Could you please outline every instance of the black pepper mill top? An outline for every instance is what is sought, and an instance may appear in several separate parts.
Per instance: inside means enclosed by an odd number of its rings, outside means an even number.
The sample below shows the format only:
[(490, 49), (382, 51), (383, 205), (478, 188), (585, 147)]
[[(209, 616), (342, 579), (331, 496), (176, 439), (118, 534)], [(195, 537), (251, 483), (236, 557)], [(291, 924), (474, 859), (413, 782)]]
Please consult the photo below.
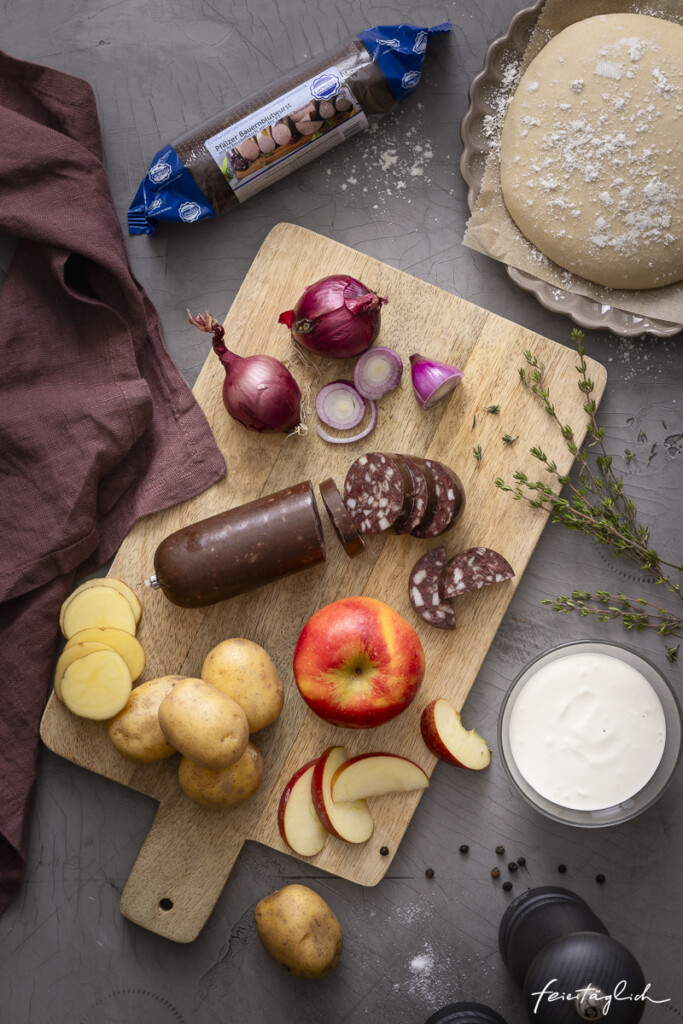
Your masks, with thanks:
[(436, 1011), (425, 1024), (507, 1024), (497, 1012), (482, 1004), (470, 1002), (460, 1002), (447, 1005)]
[(632, 954), (609, 934), (605, 926), (582, 899), (570, 891), (556, 887), (540, 887), (528, 891), (515, 899), (503, 916), (499, 931), (500, 951), (517, 984), (523, 991), (528, 1017), (537, 1024), (579, 1024), (583, 1020), (605, 1020), (607, 1024), (637, 1024), (645, 1008), (642, 996), (645, 986), (642, 970)]

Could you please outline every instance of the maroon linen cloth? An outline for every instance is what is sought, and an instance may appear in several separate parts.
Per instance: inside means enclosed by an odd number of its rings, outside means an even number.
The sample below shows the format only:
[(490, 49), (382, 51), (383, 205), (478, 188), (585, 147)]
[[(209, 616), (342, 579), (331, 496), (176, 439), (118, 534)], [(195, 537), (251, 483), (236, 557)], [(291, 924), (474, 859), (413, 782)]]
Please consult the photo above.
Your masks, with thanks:
[(0, 912), (20, 886), (24, 868), (26, 818), (36, 770), (40, 719), (45, 702), (57, 639), (59, 606), (78, 576), (93, 570), (113, 555), (134, 521), (197, 494), (225, 474), (225, 466), (207, 422), (163, 344), (157, 312), (133, 276), (103, 166), (99, 125), (93, 92), (86, 82), (60, 72), (17, 60), (0, 52), (0, 231), (20, 239), (0, 295)]

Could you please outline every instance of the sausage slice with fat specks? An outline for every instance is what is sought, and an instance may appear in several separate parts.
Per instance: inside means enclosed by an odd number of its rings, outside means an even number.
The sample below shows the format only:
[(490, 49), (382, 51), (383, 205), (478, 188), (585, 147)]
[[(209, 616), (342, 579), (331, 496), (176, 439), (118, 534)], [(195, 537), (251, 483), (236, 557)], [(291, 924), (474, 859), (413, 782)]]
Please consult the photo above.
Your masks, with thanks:
[(439, 590), (442, 600), (451, 599), (464, 593), (508, 580), (516, 575), (507, 560), (499, 553), (489, 548), (479, 547), (469, 549), (457, 555), (449, 561), (441, 576)]
[(424, 459), (425, 465), (432, 473), (435, 479), (437, 499), (434, 513), (430, 519), (425, 518), (420, 525), (412, 530), (412, 535), (422, 539), (437, 537), (449, 530), (457, 521), (463, 513), (465, 506), (465, 494), (463, 486), (459, 478), (455, 472), (438, 461), (431, 459)]
[(438, 628), (451, 630), (455, 629), (455, 616), (450, 602), (442, 600), (439, 594), (439, 583), (447, 563), (446, 548), (440, 547), (428, 551), (420, 558), (411, 571), (409, 583), (409, 598), (414, 611), (429, 624)]
[(402, 461), (407, 468), (412, 478), (415, 496), (412, 512), (404, 525), (399, 528), (394, 528), (394, 532), (398, 534), (408, 534), (432, 518), (436, 507), (437, 500), (436, 481), (432, 472), (426, 465), (424, 460), (413, 456), (401, 455), (395, 455), (391, 457)]
[(379, 452), (372, 452), (359, 456), (348, 470), (344, 486), (344, 503), (354, 523), (361, 534), (378, 534), (390, 529), (400, 529), (412, 514), (415, 495), (412, 477), (403, 462), (389, 455)]

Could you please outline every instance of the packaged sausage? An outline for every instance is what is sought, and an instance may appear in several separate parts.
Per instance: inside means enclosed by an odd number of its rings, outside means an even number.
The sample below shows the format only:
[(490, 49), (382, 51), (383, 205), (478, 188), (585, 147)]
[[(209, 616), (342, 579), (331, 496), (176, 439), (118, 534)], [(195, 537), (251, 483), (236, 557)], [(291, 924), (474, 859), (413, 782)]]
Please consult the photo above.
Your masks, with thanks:
[(450, 31), (449, 22), (429, 28), (408, 25), (378, 26), (363, 32), (333, 50), (311, 60), (272, 85), (211, 118), (158, 151), (128, 210), (129, 234), (154, 234), (159, 221), (192, 222), (217, 216), (389, 114), (418, 85), (429, 35)]
[(317, 564), (326, 558), (322, 527), (310, 480), (306, 481), (182, 528), (165, 538), (156, 549), (154, 560), (155, 572), (146, 583), (156, 589), (160, 588), (168, 599), (178, 606), (190, 608), (210, 605), (249, 591)]

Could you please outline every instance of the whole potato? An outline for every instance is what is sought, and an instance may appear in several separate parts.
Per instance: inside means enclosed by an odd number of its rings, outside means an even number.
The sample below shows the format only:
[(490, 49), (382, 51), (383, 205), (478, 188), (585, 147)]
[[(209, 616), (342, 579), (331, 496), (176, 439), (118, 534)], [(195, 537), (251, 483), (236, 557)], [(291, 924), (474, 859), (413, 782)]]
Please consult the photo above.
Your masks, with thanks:
[(178, 771), (178, 780), (182, 789), (189, 798), (205, 806), (217, 808), (230, 808), (250, 799), (258, 789), (263, 779), (263, 762), (259, 751), (253, 744), (249, 743), (242, 757), (234, 764), (226, 768), (214, 769), (193, 762), (184, 757), (181, 759)]
[(247, 717), (250, 733), (254, 733), (275, 721), (281, 713), (284, 700), (284, 688), (272, 659), (261, 646), (245, 638), (231, 638), (220, 643), (208, 653), (201, 670), (201, 677), (234, 699), (243, 709)]
[(249, 733), (246, 715), (235, 701), (207, 682), (196, 678), (185, 678), (176, 685), (160, 704), (158, 714), (159, 723), (166, 738), (173, 747), (190, 760), (214, 769), (227, 767), (238, 762), (247, 747)]
[(338, 961), (343, 947), (342, 929), (337, 918), (327, 903), (314, 891), (304, 885), (290, 884), (258, 901), (255, 910), (255, 918), (258, 935), (268, 953), (292, 974), (307, 978), (320, 978), (332, 970)]
[(170, 757), (177, 751), (168, 741), (159, 724), (158, 712), (161, 703), (178, 682), (186, 678), (179, 675), (169, 675), (150, 680), (133, 689), (124, 708), (108, 722), (109, 738), (119, 752), (135, 761), (154, 762)]

